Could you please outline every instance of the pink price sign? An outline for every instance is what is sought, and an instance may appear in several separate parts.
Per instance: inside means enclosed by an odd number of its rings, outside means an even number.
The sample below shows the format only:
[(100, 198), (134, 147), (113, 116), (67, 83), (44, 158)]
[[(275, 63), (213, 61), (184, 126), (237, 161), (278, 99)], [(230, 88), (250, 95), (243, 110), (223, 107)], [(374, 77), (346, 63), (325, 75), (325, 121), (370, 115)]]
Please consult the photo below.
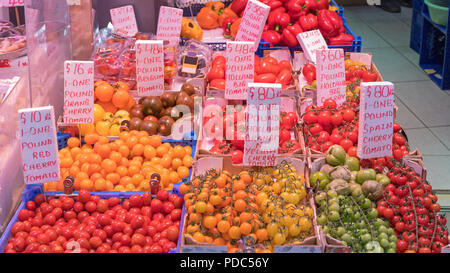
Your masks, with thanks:
[(159, 40), (168, 40), (171, 44), (175, 44), (179, 42), (179, 37), (180, 39), (182, 21), (183, 11), (182, 9), (174, 8), (163, 6), (161, 6), (159, 13), (157, 32), (157, 36)]
[(19, 124), (19, 141), (22, 158), (22, 168), (24, 176), (24, 180), (26, 184), (35, 184), (49, 182), (56, 182), (60, 180), (60, 168), (56, 133), (54, 111), (53, 106), (23, 109), (18, 110)]
[(64, 122), (70, 124), (94, 124), (94, 119), (93, 107), (94, 103), (94, 65), (93, 61), (66, 61), (64, 65), (65, 66), (64, 73)]
[(148, 96), (159, 96), (163, 94), (164, 90), (164, 60), (163, 41), (159, 40), (138, 40), (136, 43), (136, 60), (137, 90), (137, 94), (139, 97)]
[(248, 83), (254, 82), (254, 58), (255, 46), (253, 42), (227, 42), (226, 55), (226, 60), (227, 66), (225, 96), (226, 99), (230, 99), (243, 100), (247, 99)]
[(317, 73), (316, 77), (317, 81), (317, 105), (321, 107), (326, 99), (334, 99), (339, 106), (346, 101), (346, 90), (345, 69), (345, 65), (344, 61), (345, 57), (343, 49), (325, 49), (325, 50), (316, 50), (317, 61), (316, 68)]
[(314, 63), (316, 63), (316, 51), (319, 50), (323, 50), (328, 48), (324, 38), (319, 30), (314, 30), (306, 32), (300, 33), (297, 35), (297, 39), (302, 48), (303, 52), (305, 52), (307, 59)]
[(249, 41), (255, 43), (255, 51), (260, 41), (261, 37), (268, 15), (270, 11), (270, 7), (256, 0), (249, 0), (244, 11), (241, 23), (237, 34), (235, 40), (238, 41)]
[(358, 157), (362, 159), (373, 158), (388, 156), (392, 156), (393, 131), (394, 117), (394, 85), (390, 82), (365, 82), (361, 84), (360, 102), (359, 125), (358, 147), (357, 151)]
[(24, 4), (25, 0), (1, 0), (0, 3), (0, 7), (11, 7), (24, 6)]
[(274, 166), (278, 155), (279, 139), (280, 108), (281, 100), (280, 94), (282, 89), (281, 84), (253, 83), (248, 83), (248, 90), (247, 107), (248, 115), (246, 125), (246, 138), (244, 148), (244, 165), (251, 166)]
[(135, 35), (138, 31), (137, 23), (133, 6), (129, 5), (113, 9), (110, 10), (112, 24), (113, 24), (115, 32), (125, 35), (130, 37)]

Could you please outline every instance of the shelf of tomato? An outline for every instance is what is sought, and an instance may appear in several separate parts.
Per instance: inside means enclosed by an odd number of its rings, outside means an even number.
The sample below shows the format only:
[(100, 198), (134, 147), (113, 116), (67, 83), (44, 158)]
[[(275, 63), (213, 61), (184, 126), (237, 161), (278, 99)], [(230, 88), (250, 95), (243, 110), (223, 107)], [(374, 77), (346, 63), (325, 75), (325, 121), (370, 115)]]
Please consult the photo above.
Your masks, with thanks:
[[(293, 78), (292, 61), (289, 54), (282, 54), (283, 51), (266, 51), (265, 56), (261, 58), (255, 55), (254, 72), (254, 82), (267, 83), (278, 83), (282, 84), (282, 96), (299, 97), (298, 88), (298, 82), (294, 76)], [(224, 97), (225, 93), (226, 65), (226, 58), (220, 53), (216, 53), (206, 78), (207, 82), (206, 92), (206, 96), (217, 97)]]
[(379, 158), (361, 161), (361, 164), (374, 169), (379, 173), (383, 173), (389, 178), (391, 183), (385, 187), (377, 203), (378, 214), (386, 219), (390, 222), (391, 227), (395, 229), (395, 234), (398, 238), (396, 251), (402, 253), (414, 252), (425, 253), (440, 253), (442, 248), (448, 245), (449, 241), (449, 234), (446, 227), (447, 221), (443, 214), (439, 214), (440, 208), (437, 197), (433, 192), (432, 186), (426, 182), (426, 170), (422, 162), (416, 158), (404, 158), (400, 161), (392, 157)]
[(61, 181), (44, 183), (45, 192), (59, 192), (64, 191), (63, 180), (70, 175), (75, 179), (74, 190), (84, 189), (99, 192), (110, 191), (122, 192), (127, 191), (142, 191), (149, 190), (149, 181), (152, 174), (157, 172), (161, 177), (161, 189), (172, 190), (175, 184), (189, 179), (192, 172), (192, 167), (196, 151), (196, 143), (191, 141), (162, 140), (161, 136), (157, 135), (149, 136), (146, 131), (131, 131), (121, 132), (118, 139), (112, 140), (105, 136), (100, 136), (94, 133), (86, 134), (83, 145), (78, 138), (72, 137), (67, 140), (67, 146), (59, 150)]
[[(333, 99), (326, 99), (322, 108), (312, 104), (300, 108), (304, 110), (301, 116), (304, 123), (303, 131), (305, 143), (308, 148), (308, 155), (315, 153), (325, 153), (329, 147), (335, 144), (342, 146), (349, 155), (356, 157), (357, 153), (357, 149), (359, 125), (359, 112), (357, 103), (348, 101), (339, 107)], [(393, 145), (392, 147), (394, 156), (399, 160), (409, 154), (409, 146), (404, 135), (400, 131), (402, 130), (400, 125), (396, 123), (394, 125)]]
[[(23, 190), (21, 203), (0, 239), (0, 253), (158, 253), (179, 252), (181, 234), (184, 216), (184, 206), (183, 197), (163, 190), (159, 191), (154, 197), (148, 192), (116, 192), (90, 193), (84, 190), (68, 195), (44, 192), (42, 186)], [(164, 232), (164, 237), (160, 236)]]
[[(204, 98), (203, 122), (201, 130), (201, 136), (197, 143), (198, 151), (196, 158), (213, 155), (219, 157), (231, 157), (234, 164), (242, 164), (244, 151), (246, 132), (245, 121), (247, 108), (240, 101), (233, 101), (215, 97)], [(303, 158), (305, 154), (303, 138), (298, 126), (297, 102), (291, 98), (281, 97), (281, 109), (283, 109), (280, 118), (279, 153), (278, 157), (288, 157), (290, 156)], [(230, 107), (227, 114), (227, 106)]]
[[(317, 253), (322, 251), (317, 234), (313, 201), (306, 191), (307, 186), (304, 179), (305, 162), (299, 159), (291, 158), (279, 160), (277, 167), (265, 168), (261, 167), (251, 168), (232, 165), (231, 160), (227, 159), (210, 158), (200, 159), (197, 163), (193, 179), (181, 185), (179, 191), (185, 198), (186, 212), (181, 245), (181, 252), (223, 252), (243, 252), (240, 242), (256, 252), (306, 252)], [(249, 246), (247, 240), (253, 241)]]

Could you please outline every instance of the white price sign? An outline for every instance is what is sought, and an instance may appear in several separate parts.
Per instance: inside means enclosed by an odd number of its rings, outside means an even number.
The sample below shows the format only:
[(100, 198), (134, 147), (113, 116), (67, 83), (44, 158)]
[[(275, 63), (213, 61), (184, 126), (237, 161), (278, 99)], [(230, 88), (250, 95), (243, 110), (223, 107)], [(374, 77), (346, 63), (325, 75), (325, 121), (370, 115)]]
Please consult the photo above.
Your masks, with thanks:
[(139, 97), (148, 96), (159, 96), (163, 94), (164, 90), (164, 62), (163, 41), (159, 40), (158, 41), (148, 40), (138, 40), (136, 43), (136, 66), (137, 88), (137, 94)]

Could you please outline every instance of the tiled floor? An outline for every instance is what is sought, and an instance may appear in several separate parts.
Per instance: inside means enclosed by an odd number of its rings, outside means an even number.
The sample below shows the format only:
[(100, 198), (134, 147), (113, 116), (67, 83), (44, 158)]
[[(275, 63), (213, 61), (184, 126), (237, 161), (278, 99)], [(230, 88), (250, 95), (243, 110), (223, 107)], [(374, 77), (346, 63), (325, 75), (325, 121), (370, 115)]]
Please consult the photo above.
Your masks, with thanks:
[(412, 8), (402, 8), (401, 14), (394, 14), (388, 13), (379, 8), (372, 6), (345, 6), (344, 15), (350, 28), (358, 35), (362, 36), (363, 42), (363, 52), (372, 52), (374, 61), (381, 72), (385, 80), (393, 82), (396, 88), (396, 103), (399, 108), (397, 119), (406, 131), (412, 149), (417, 148), (422, 152), (425, 166), (427, 167), (427, 178), (435, 190), (450, 190), (450, 91), (444, 91), (438, 88), (419, 67), (419, 55), (409, 47)]

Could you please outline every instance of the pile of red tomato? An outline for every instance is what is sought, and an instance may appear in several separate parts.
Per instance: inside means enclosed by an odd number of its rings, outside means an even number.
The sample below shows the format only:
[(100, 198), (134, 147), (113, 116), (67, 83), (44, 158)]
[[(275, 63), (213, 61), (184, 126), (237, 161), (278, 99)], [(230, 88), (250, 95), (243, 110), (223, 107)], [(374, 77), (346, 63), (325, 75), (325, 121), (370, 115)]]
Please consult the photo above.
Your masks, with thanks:
[(117, 197), (103, 199), (96, 195), (91, 195), (87, 190), (80, 190), (76, 199), (66, 196), (44, 198), (43, 194), (37, 194), (33, 201), (26, 202), (26, 208), (21, 210), (18, 215), (18, 222), (14, 223), (11, 232), (11, 236), (5, 248), (5, 253), (61, 253), (68, 252), (87, 253), (91, 252), (102, 253), (166, 253), (177, 246), (183, 202), (183, 198), (175, 194), (171, 194), (163, 189), (159, 191), (156, 198), (152, 198), (149, 191), (140, 196), (136, 194), (122, 201)]
[[(290, 61), (286, 60), (279, 61), (275, 58), (268, 56), (260, 58), (255, 54), (254, 69), (255, 69), (254, 82), (259, 83), (277, 83), (281, 84), (283, 90), (287, 89), (293, 82), (292, 69)], [(211, 64), (211, 68), (207, 76), (207, 80), (210, 86), (220, 90), (225, 90), (226, 61), (225, 56), (216, 56)]]

